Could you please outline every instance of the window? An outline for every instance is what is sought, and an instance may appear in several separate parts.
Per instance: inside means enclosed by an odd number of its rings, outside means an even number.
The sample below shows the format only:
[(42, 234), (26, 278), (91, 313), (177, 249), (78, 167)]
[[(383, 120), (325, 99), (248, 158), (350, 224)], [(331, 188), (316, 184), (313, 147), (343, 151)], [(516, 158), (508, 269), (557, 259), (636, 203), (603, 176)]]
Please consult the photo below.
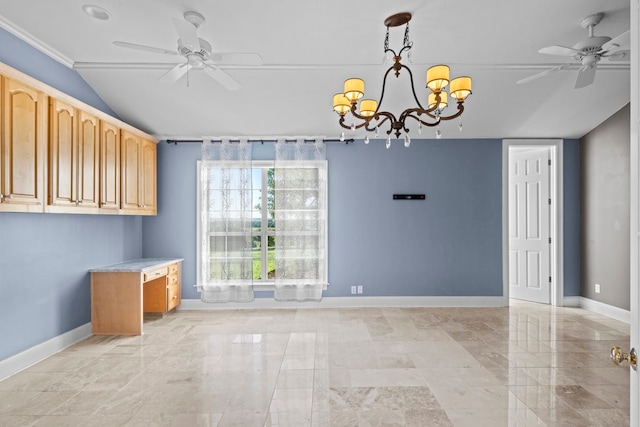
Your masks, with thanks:
[(253, 286), (272, 286), (276, 280), (276, 271), (279, 266), (279, 280), (314, 282), (323, 282), (326, 289), (327, 268), (326, 247), (326, 161), (315, 161), (295, 162), (290, 165), (281, 165), (276, 169), (273, 161), (254, 161), (244, 164), (244, 168), (233, 162), (207, 161), (200, 163), (200, 174), (199, 185), (208, 187), (204, 192), (198, 191), (199, 196), (207, 199), (198, 201), (199, 223), (199, 236), (198, 277), (199, 289), (204, 284), (212, 282), (243, 282), (252, 281)]

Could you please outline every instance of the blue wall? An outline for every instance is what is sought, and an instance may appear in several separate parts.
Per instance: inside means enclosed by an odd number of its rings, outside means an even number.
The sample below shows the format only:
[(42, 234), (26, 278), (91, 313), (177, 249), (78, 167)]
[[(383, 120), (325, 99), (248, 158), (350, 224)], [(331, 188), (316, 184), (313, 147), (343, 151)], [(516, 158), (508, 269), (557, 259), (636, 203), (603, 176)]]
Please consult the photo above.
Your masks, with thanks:
[[(0, 315), (0, 361), (36, 345), (90, 322), (90, 282), (88, 269), (142, 256), (142, 222), (140, 217), (127, 216), (0, 213), (0, 295), (4, 295)], [(113, 113), (76, 72), (63, 66), (4, 31), (0, 29), (0, 61), (109, 114)]]
[(580, 286), (581, 282), (580, 265), (580, 154), (579, 140), (564, 140), (563, 149), (563, 214), (564, 218), (563, 222), (564, 244), (563, 250), (564, 254), (564, 296), (580, 296)]
[[(364, 284), (365, 295), (388, 296), (502, 296), (502, 191), (501, 140), (414, 140), (409, 150), (397, 142), (388, 151), (382, 141), (375, 141), (367, 146), (360, 142), (352, 145), (331, 144), (328, 149), (329, 171), (329, 263), (330, 288), (326, 296), (344, 296), (350, 294), (350, 285)], [(426, 193), (426, 201), (393, 201), (393, 193)]]
[(141, 222), (139, 217), (124, 217), (99, 215), (30, 214), (0, 213), (0, 234), (2, 238), (0, 246), (0, 292), (3, 296), (0, 326), (0, 336), (2, 340), (0, 355), (1, 360), (90, 322), (90, 268), (106, 265), (141, 256)]

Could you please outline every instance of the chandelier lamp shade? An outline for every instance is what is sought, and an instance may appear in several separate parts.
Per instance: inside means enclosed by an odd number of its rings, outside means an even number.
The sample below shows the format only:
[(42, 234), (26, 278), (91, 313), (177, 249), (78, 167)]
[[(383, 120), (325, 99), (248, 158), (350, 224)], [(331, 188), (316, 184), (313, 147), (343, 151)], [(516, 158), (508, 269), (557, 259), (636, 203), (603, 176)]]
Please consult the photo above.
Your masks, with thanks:
[[(420, 134), (423, 126), (432, 127), (438, 126), (442, 120), (451, 120), (461, 116), (464, 111), (464, 102), (472, 92), (472, 78), (467, 76), (458, 77), (450, 80), (450, 70), (448, 65), (436, 65), (429, 68), (426, 73), (426, 87), (429, 91), (424, 108), (416, 94), (411, 70), (401, 62), (404, 52), (410, 61), (413, 42), (410, 40), (409, 25), (412, 15), (406, 12), (390, 16), (384, 22), (387, 29), (384, 44), (385, 58), (391, 58), (393, 62), (384, 75), (381, 94), (378, 100), (364, 98), (365, 84), (361, 78), (349, 78), (344, 83), (344, 92), (333, 95), (333, 109), (339, 116), (340, 127), (354, 131), (361, 128), (378, 136), (380, 128), (387, 126), (387, 148), (389, 148), (392, 134), (398, 139), (404, 131), (405, 146), (409, 147), (410, 141), (408, 124), (410, 119), (417, 123)], [(416, 105), (403, 111), (397, 116), (390, 112), (381, 110), (387, 78), (392, 71), (397, 79), (403, 69), (409, 74), (413, 97)], [(389, 28), (405, 25), (403, 46), (397, 53), (389, 47)], [(456, 111), (449, 115), (442, 114), (450, 102), (456, 102)], [(439, 128), (436, 133), (438, 139), (441, 135)], [(368, 134), (363, 142), (369, 143)], [(354, 121), (348, 122), (349, 117)]]

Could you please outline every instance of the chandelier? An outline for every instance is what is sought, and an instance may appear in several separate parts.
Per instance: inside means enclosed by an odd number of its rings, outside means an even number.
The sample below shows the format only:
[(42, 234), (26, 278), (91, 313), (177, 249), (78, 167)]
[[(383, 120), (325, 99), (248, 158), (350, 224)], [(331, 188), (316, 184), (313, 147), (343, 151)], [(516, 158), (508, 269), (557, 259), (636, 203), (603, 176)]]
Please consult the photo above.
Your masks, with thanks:
[[(378, 137), (380, 128), (388, 122), (387, 138), (386, 147), (390, 148), (392, 132), (398, 139), (404, 131), (404, 144), (407, 148), (410, 144), (409, 128), (406, 123), (407, 119), (411, 119), (417, 122), (419, 134), (422, 130), (422, 126), (434, 127), (439, 125), (441, 121), (454, 119), (460, 116), (464, 110), (464, 101), (471, 93), (471, 78), (467, 76), (458, 77), (449, 81), (449, 67), (445, 65), (436, 65), (429, 68), (426, 74), (426, 86), (430, 91), (427, 97), (427, 109), (422, 106), (416, 94), (411, 70), (401, 62), (404, 51), (410, 61), (413, 42), (410, 40), (409, 23), (412, 17), (411, 13), (398, 13), (387, 18), (384, 23), (387, 28), (384, 44), (385, 59), (392, 57), (393, 63), (387, 70), (384, 76), (381, 95), (378, 101), (371, 99), (361, 99), (364, 95), (364, 81), (359, 78), (351, 78), (346, 80), (344, 84), (344, 93), (335, 94), (333, 98), (333, 110), (339, 114), (339, 124), (346, 129), (355, 130), (364, 127), (367, 131), (372, 132)], [(380, 110), (384, 95), (387, 78), (392, 70), (398, 79), (401, 69), (406, 69), (409, 74), (413, 96), (417, 106), (405, 109), (397, 118), (392, 112)], [(402, 49), (397, 53), (389, 47), (389, 28), (406, 25)], [(448, 105), (449, 96), (457, 101), (457, 109), (455, 113), (447, 116), (442, 113)], [(353, 121), (349, 124), (345, 123), (348, 112), (353, 116)], [(365, 135), (364, 143), (369, 144), (369, 136)], [(441, 133), (437, 128), (436, 135), (437, 139), (441, 137)], [(444, 91), (449, 85), (449, 92)], [(462, 123), (458, 126), (462, 131)], [(345, 138), (343, 132), (341, 138)]]

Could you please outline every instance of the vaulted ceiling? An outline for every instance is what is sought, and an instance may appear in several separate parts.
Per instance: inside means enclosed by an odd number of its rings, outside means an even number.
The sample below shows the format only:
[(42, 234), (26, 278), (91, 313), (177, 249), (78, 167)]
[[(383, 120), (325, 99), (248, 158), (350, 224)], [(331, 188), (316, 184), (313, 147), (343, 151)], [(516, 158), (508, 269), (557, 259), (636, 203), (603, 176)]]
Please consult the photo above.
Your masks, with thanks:
[[(537, 137), (580, 138), (630, 101), (629, 67), (628, 56), (614, 62), (602, 57), (593, 84), (578, 90), (574, 87), (580, 64), (572, 58), (538, 53), (539, 48), (554, 45), (572, 47), (589, 35), (579, 22), (589, 14), (604, 13), (602, 20), (594, 29), (595, 35), (614, 38), (629, 30), (629, 0), (541, 0), (537, 1), (477, 0), (346, 1), (252, 0), (217, 2), (206, 0), (146, 0), (124, 1), (90, 0), (0, 0), (0, 26), (72, 66), (123, 120), (163, 139), (211, 136), (285, 136), (318, 135), (336, 138), (342, 130), (332, 109), (332, 94), (341, 91), (345, 78), (362, 77), (367, 97), (378, 98), (387, 65), (383, 65), (384, 19), (397, 12), (411, 12), (412, 69), (419, 98), (426, 100), (425, 71), (429, 66), (442, 63), (450, 65), (452, 76), (468, 75), (473, 78), (473, 93), (465, 104), (462, 134), (458, 130), (459, 119), (439, 125), (445, 138), (524, 138)], [(176, 51), (178, 32), (173, 19), (184, 22), (183, 13), (197, 11), (207, 19), (197, 30), (198, 36), (212, 44), (214, 52), (255, 52), (263, 59), (260, 65), (220, 65), (220, 69), (242, 85), (238, 90), (229, 91), (197, 66), (172, 84), (158, 79), (177, 64), (185, 61), (183, 57), (113, 45), (114, 40)], [(406, 74), (388, 83), (384, 101), (384, 108), (396, 113), (411, 105), (410, 85)], [(102, 7), (110, 14), (108, 20), (99, 20), (84, 13), (82, 6), (88, 3)], [(522, 85), (516, 81), (564, 64), (572, 65)], [(397, 50), (402, 45), (403, 27), (391, 28), (390, 47)], [(413, 137), (433, 138), (433, 129), (425, 130), (420, 137), (415, 126), (410, 130)], [(346, 130), (347, 137), (363, 138), (364, 132)]]

